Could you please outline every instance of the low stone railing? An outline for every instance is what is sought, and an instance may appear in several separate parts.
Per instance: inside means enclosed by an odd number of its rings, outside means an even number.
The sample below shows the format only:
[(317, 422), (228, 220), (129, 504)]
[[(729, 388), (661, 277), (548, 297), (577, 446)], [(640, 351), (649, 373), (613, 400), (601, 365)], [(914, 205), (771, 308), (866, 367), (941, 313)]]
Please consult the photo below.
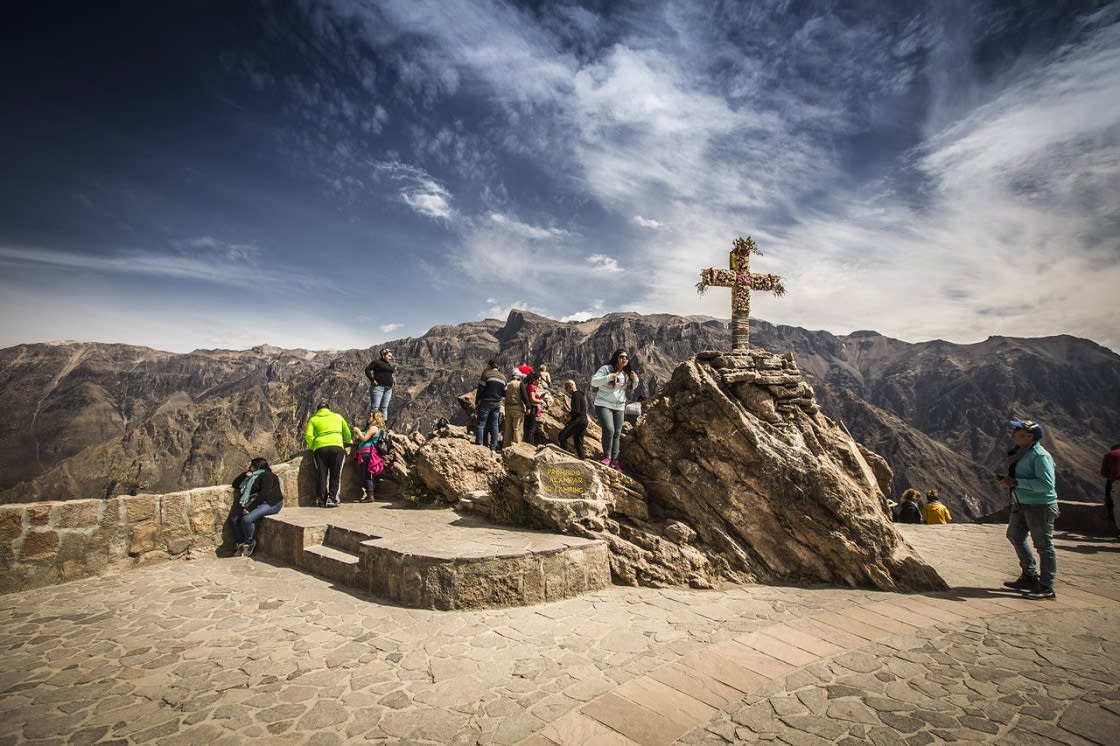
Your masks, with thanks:
[[(92, 499), (0, 505), (0, 593), (27, 590), (119, 570), (152, 561), (212, 554), (225, 542), (226, 522), (232, 499), (232, 490), (227, 484), (165, 494), (143, 494), (102, 499)], [(274, 467), (286, 495), (297, 496), (300, 458)]]

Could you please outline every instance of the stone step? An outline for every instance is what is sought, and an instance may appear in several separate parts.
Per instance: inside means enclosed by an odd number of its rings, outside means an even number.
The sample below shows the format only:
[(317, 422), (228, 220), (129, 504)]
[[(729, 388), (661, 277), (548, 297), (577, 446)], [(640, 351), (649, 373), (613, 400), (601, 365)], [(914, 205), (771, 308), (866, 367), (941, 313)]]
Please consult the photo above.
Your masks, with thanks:
[(329, 546), (321, 545), (313, 545), (303, 548), (304, 560), (303, 567), (312, 573), (351, 587), (363, 587), (364, 583), (360, 575), (360, 557), (356, 554)]
[(360, 547), (361, 543), (368, 540), (379, 538), (378, 536), (358, 530), (330, 524), (327, 528), (321, 543), (326, 546), (335, 548), (351, 554), (357, 555), (361, 554)]

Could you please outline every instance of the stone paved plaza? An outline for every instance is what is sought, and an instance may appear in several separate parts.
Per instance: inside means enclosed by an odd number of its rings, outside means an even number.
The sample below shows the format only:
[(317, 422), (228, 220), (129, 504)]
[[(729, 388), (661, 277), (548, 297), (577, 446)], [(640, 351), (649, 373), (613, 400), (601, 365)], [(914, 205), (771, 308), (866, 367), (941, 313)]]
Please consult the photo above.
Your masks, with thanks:
[(575, 599), (522, 608), (465, 612), (418, 611), (388, 604), (262, 558), (232, 558), (156, 564), (119, 574), (0, 597), (0, 743), (72, 744), (125, 743), (187, 744), (397, 742), (417, 743), (648, 744), (771, 741), (790, 744), (959, 742), (1113, 744), (1120, 741), (1120, 542), (1063, 535), (1060, 540), (1058, 600), (1031, 602), (997, 588), (1017, 570), (1000, 526), (904, 526), (906, 537), (954, 586), (948, 593), (909, 595), (820, 588), (737, 587), (718, 591), (660, 590), (614, 587)]

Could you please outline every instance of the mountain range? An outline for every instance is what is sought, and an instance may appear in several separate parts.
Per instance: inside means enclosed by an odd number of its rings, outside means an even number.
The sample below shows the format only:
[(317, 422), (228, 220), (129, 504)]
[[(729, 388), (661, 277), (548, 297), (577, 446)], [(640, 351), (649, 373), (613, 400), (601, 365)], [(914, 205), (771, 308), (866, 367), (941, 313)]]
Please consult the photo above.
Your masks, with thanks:
[[(520, 363), (549, 364), (555, 386), (571, 376), (586, 390), (590, 375), (618, 348), (626, 348), (642, 379), (639, 395), (654, 397), (680, 362), (703, 350), (726, 349), (731, 342), (725, 319), (617, 313), (581, 322), (558, 322), (524, 311), (512, 311), (508, 318), (434, 327), (425, 334), (366, 349), (342, 351), (286, 350), (263, 345), (244, 351), (201, 350), (179, 355), (135, 346), (71, 342), (21, 345), (0, 350), (0, 401), (7, 415), (0, 429), (0, 503), (110, 496), (130, 492), (165, 492), (230, 481), (254, 454), (280, 462), (301, 453), (303, 423), (321, 400), (353, 420), (364, 420), (369, 391), (362, 371), (380, 347), (392, 347), (399, 368), (389, 418), (395, 431), (430, 431), (439, 418), (464, 421), (456, 398), (471, 390), (489, 359), (496, 359), (507, 372)], [(1026, 339), (995, 337), (968, 346), (938, 340), (911, 344), (867, 331), (839, 335), (751, 320), (751, 345), (775, 352), (792, 352), (825, 414), (843, 424), (856, 439), (885, 458), (895, 471), (894, 498), (906, 487), (937, 488), (959, 521), (980, 517), (1005, 505), (1007, 495), (992, 483), (991, 473), (1003, 469), (1008, 419), (1030, 417), (1046, 425), (1046, 446), (1055, 456), (1060, 497), (1100, 502), (1100, 457), (1120, 436), (1120, 356), (1088, 340), (1065, 336)]]

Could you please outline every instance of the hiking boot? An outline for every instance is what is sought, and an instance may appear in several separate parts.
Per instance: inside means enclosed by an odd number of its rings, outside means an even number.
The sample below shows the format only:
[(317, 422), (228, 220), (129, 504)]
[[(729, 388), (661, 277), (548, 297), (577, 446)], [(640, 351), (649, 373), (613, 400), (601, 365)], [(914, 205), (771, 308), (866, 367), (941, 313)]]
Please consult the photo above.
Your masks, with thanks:
[(1024, 597), (1031, 600), (1036, 600), (1055, 599), (1056, 597), (1055, 591), (1051, 588), (1044, 587), (1040, 585), (1035, 589), (1024, 594)]
[(1024, 591), (1033, 591), (1039, 586), (1039, 577), (1025, 574), (1021, 574), (1019, 578), (1013, 581), (1004, 581), (1003, 586), (1010, 589)]
[(244, 545), (244, 549), (241, 556), (246, 557), (251, 556), (256, 546), (256, 541), (255, 539)]

